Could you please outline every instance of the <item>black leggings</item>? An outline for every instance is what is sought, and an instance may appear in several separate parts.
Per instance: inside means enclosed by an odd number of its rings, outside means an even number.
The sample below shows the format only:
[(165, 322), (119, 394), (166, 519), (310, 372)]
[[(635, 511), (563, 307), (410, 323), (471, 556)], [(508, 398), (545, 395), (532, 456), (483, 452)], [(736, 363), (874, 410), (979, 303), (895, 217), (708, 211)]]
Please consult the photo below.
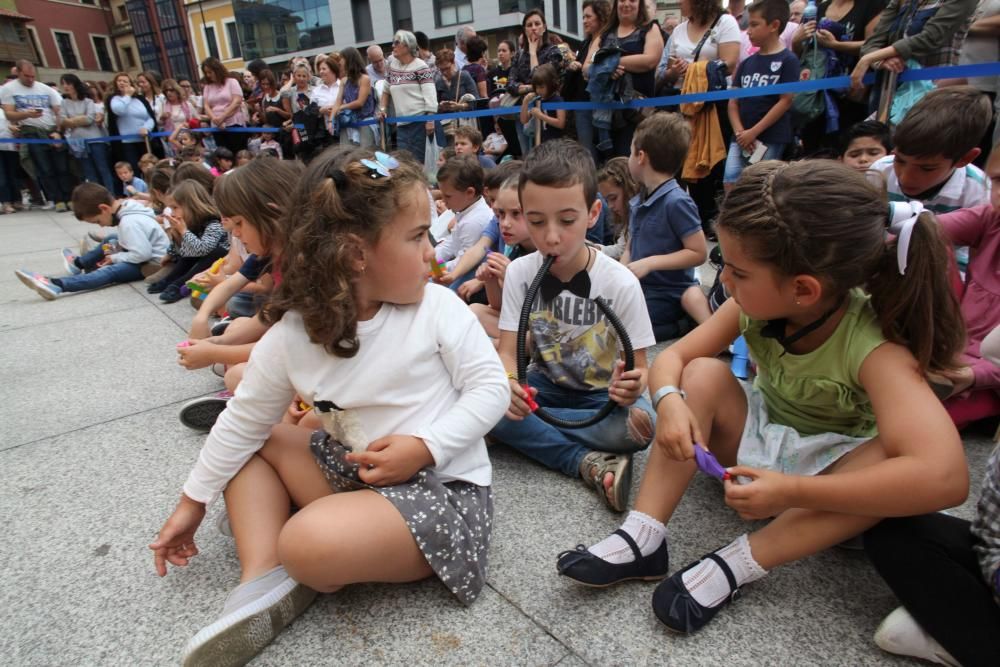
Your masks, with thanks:
[(160, 281), (164, 286), (175, 284), (180, 287), (197, 274), (208, 269), (217, 260), (227, 255), (228, 251), (221, 248), (218, 248), (207, 255), (200, 257), (176, 257), (171, 264), (172, 268), (169, 274)]
[(942, 514), (929, 515), (884, 520), (865, 534), (865, 549), (876, 569), (919, 625), (965, 667), (996, 665), (1000, 656), (1000, 608), (994, 600), (990, 589), (983, 579), (973, 548), (970, 522)]

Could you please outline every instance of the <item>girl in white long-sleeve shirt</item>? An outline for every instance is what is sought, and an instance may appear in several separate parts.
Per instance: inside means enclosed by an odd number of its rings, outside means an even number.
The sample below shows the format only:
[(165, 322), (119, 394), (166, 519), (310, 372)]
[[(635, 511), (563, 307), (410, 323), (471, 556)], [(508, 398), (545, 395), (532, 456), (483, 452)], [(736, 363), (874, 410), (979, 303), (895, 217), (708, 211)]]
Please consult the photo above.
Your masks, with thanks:
[[(264, 317), (279, 320), (254, 348), (244, 379), (210, 434), (187, 481), (180, 502), (152, 545), (159, 574), (166, 574), (166, 564), (186, 565), (197, 552), (193, 538), (208, 505), (223, 491), (241, 563), (241, 583), (230, 595), (220, 618), (197, 634), (186, 646), (185, 664), (241, 664), (259, 651), (320, 592), (332, 592), (355, 582), (408, 582), (436, 575), (462, 603), (472, 603), (484, 584), (492, 514), (491, 469), (483, 437), (505, 412), (510, 395), (505, 373), (487, 337), (463, 303), (447, 289), (426, 282), (430, 259), (428, 193), (419, 166), (408, 163), (373, 170), (372, 154), (356, 149), (325, 154), (312, 162), (293, 200), (306, 203), (294, 211), (296, 223), (283, 256), (282, 281)], [(295, 393), (315, 408), (325, 427), (317, 433), (278, 423)], [(302, 508), (291, 519), (290, 505)]]

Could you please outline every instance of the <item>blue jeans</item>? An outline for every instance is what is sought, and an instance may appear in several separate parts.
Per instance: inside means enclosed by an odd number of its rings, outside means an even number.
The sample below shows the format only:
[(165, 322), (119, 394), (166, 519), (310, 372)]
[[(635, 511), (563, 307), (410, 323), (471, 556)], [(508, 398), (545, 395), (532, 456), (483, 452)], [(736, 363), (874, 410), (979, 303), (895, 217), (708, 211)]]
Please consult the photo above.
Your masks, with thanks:
[(591, 154), (596, 163), (599, 157), (594, 141), (593, 111), (589, 110), (579, 110), (575, 112), (575, 117), (577, 136), (578, 140)]
[(254, 294), (250, 292), (241, 291), (231, 297), (227, 303), (226, 308), (230, 317), (234, 318), (243, 317), (252, 317), (256, 315), (257, 309), (257, 301)]
[(107, 265), (100, 268), (96, 268), (97, 263), (104, 258), (104, 251), (100, 245), (79, 258), (79, 266), (88, 272), (73, 276), (67, 276), (51, 279), (53, 283), (60, 287), (67, 292), (74, 292), (95, 289), (112, 284), (132, 282), (143, 279), (140, 265), (126, 262), (121, 262)]
[(109, 159), (109, 145), (105, 143), (95, 143), (87, 144), (89, 154), (85, 157), (79, 159), (86, 181), (100, 184), (113, 193), (115, 189), (116, 179), (112, 176)]
[[(744, 169), (750, 165), (748, 159), (743, 156), (743, 150), (734, 139), (730, 145), (726, 161), (723, 182), (727, 184), (736, 182)], [(766, 144), (767, 148), (762, 160), (781, 160), (787, 144)]]
[[(626, 408), (619, 406), (608, 417), (596, 424), (582, 429), (561, 429), (545, 422), (535, 415), (530, 415), (520, 421), (503, 418), (490, 432), (495, 438), (552, 469), (556, 469), (571, 477), (579, 477), (579, 466), (584, 456), (592, 450), (624, 454), (644, 450), (650, 443), (652, 438), (644, 442), (635, 441), (628, 433), (627, 422), (630, 409), (638, 408), (646, 412), (655, 425), (655, 414), (648, 400), (641, 396), (633, 405)], [(530, 372), (527, 379), (529, 385), (537, 389), (536, 402), (554, 416), (562, 419), (581, 420), (599, 410), (608, 400), (607, 390), (585, 392), (562, 388), (552, 382), (541, 372)]]
[(427, 136), (424, 123), (420, 122), (397, 125), (397, 149), (401, 151), (409, 151), (419, 164), (423, 165), (425, 157)]

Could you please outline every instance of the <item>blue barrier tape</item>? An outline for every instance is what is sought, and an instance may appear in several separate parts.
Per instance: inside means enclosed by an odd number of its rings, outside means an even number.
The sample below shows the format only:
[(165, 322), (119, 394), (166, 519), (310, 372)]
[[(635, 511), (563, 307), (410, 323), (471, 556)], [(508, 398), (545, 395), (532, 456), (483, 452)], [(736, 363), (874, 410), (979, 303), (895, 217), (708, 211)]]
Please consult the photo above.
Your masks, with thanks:
[[(733, 88), (712, 92), (639, 99), (628, 102), (597, 103), (593, 102), (574, 102), (542, 103), (542, 110), (610, 110), (633, 109), (749, 98), (759, 96), (809, 92), (850, 87), (850, 76), (829, 78), (749, 88)], [(898, 77), (899, 82), (994, 76), (1000, 75), (1000, 62), (904, 70)], [(377, 125), (381, 122), (392, 124), (439, 121), (520, 114), (520, 105), (461, 112), (412, 116), (390, 117), (380, 121), (371, 119), (341, 126), (351, 128)], [(65, 144), (65, 139), (36, 139), (0, 138), (0, 143), (39, 144)], [(104, 143), (114, 141), (143, 141), (142, 135), (119, 135), (85, 139), (86, 143)], [(273, 127), (235, 127), (224, 130), (235, 133), (278, 133), (282, 129)], [(196, 133), (215, 133), (223, 130), (213, 127), (190, 130)], [(148, 138), (170, 137), (171, 132), (152, 132)], [(864, 77), (864, 84), (872, 84), (876, 78), (873, 72)]]

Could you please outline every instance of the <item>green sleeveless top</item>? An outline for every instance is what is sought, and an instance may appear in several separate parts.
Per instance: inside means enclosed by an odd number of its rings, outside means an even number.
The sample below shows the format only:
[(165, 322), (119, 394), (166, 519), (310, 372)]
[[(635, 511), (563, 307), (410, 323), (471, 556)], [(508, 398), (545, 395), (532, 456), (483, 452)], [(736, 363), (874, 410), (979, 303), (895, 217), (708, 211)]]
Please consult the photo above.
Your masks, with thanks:
[(770, 421), (792, 427), (804, 436), (832, 432), (854, 437), (871, 437), (877, 434), (876, 422), (870, 401), (860, 382), (859, 373), (862, 363), (871, 352), (885, 341), (868, 296), (858, 288), (849, 293), (847, 311), (831, 337), (812, 353), (798, 355), (787, 353), (776, 339), (762, 337), (760, 333), (766, 322), (749, 319), (744, 313), (740, 317), (740, 328), (747, 342), (750, 353), (757, 366), (756, 389), (762, 393)]

